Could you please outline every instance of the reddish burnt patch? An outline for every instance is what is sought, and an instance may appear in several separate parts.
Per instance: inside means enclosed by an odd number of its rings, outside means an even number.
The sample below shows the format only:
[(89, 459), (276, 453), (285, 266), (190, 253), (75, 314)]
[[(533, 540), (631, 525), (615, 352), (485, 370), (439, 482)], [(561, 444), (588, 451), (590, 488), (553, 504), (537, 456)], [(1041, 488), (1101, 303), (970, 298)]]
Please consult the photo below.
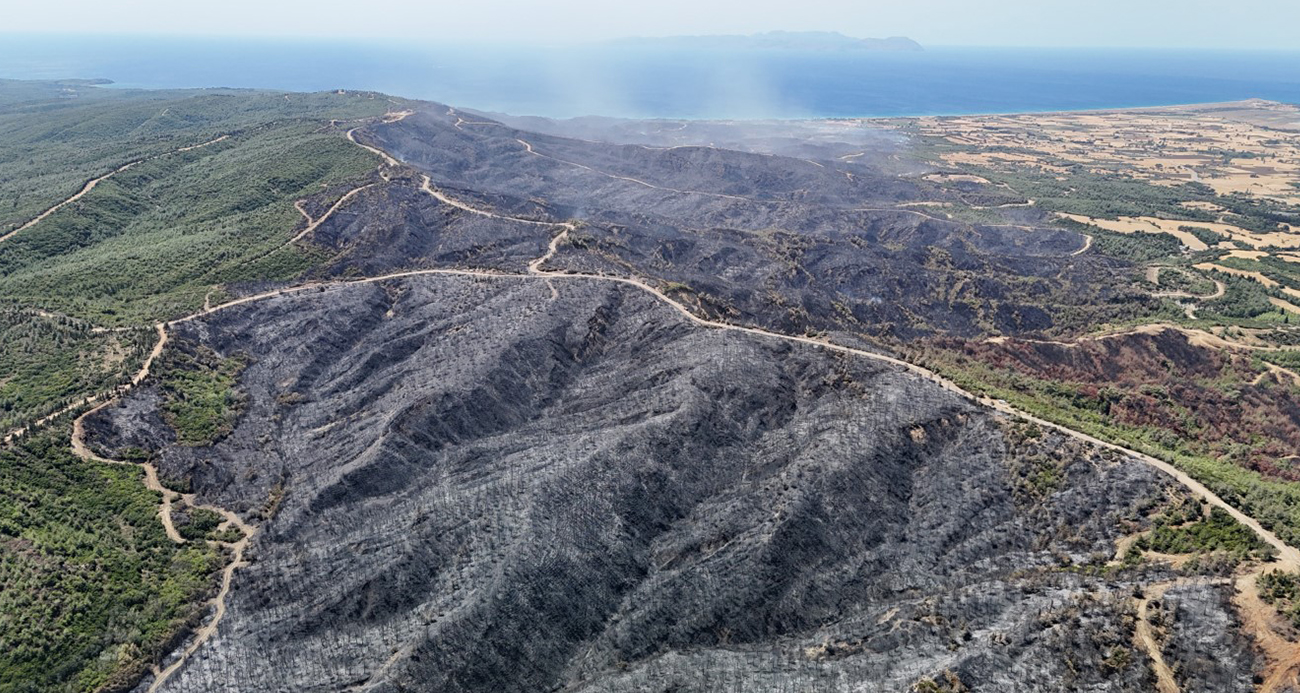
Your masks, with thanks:
[(1156, 428), (1188, 440), (1208, 454), (1224, 458), (1274, 478), (1300, 481), (1300, 468), (1292, 468), (1282, 460), (1300, 451), (1300, 392), (1294, 384), (1259, 369), (1248, 351), (1208, 348), (1192, 343), (1185, 334), (1173, 329), (1152, 333), (1133, 333), (1068, 344), (1014, 340), (999, 342), (948, 339), (936, 340), (936, 345), (988, 366), (1040, 380), (1058, 397), (1069, 397), (1075, 407), (1096, 410), (1122, 424)]

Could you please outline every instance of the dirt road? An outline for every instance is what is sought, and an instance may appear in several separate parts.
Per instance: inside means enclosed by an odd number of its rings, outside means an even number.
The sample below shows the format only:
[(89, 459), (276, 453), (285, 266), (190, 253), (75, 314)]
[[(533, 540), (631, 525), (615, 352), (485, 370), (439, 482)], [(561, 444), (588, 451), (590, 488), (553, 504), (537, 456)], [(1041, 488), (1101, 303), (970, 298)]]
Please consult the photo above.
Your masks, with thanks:
[[(651, 295), (691, 322), (702, 327), (740, 332), (765, 338), (803, 344), (886, 363), (910, 372), (974, 403), (1106, 449), (1112, 450), (1154, 467), (1212, 505), (1220, 508), (1248, 527), (1278, 551), (1279, 559), (1272, 567), (1300, 567), (1300, 552), (1288, 545), (1252, 517), (1232, 506), (1189, 475), (1161, 460), (1065, 427), (1021, 411), (1005, 402), (975, 395), (930, 370), (887, 355), (832, 343), (821, 339), (776, 333), (761, 329), (713, 321), (698, 317), (685, 306), (639, 279), (589, 274), (576, 274), (544, 269), (543, 264), (553, 258), (572, 226), (532, 220), (520, 220), (564, 228), (552, 238), (545, 254), (529, 263), (529, 274), (518, 274), (489, 270), (467, 270), (445, 269), (413, 270), (357, 280), (332, 283), (336, 285), (373, 283), (399, 278), (432, 275), (446, 275), (521, 281), (534, 280), (555, 281), (602, 281), (632, 286)], [(235, 300), (169, 323), (174, 324), (235, 306), (316, 288), (321, 284), (283, 289)], [(498, 217), (495, 213), (477, 209), (482, 214)]]
[(1166, 591), (1177, 584), (1176, 580), (1148, 587), (1143, 598), (1137, 600), (1138, 611), (1135, 626), (1135, 638), (1139, 646), (1146, 652), (1151, 660), (1156, 677), (1156, 688), (1159, 693), (1180, 693), (1173, 671), (1164, 658), (1161, 645), (1149, 620), (1151, 601), (1161, 599)]
[[(381, 149), (364, 144), (358, 141), (355, 136), (355, 132), (366, 124), (364, 123), (347, 131), (346, 134), (347, 139), (356, 145), (381, 157), (388, 166), (396, 167), (402, 165), (399, 161), (386, 152)], [(384, 123), (393, 123), (398, 122), (415, 113), (414, 111), (407, 110), (386, 114), (380, 121)]]
[[(210, 542), (226, 547), (232, 551), (232, 560), (223, 568), (218, 593), (208, 602), (214, 614), (206, 623), (194, 632), (189, 644), (182, 656), (165, 669), (155, 671), (155, 679), (147, 690), (151, 693), (158, 689), (166, 679), (183, 665), (191, 654), (212, 637), (226, 611), (226, 600), (235, 570), (244, 565), (243, 552), (257, 528), (247, 524), (236, 514), (223, 508), (198, 504), (193, 494), (181, 494), (162, 485), (155, 465), (148, 462), (135, 463), (105, 458), (94, 453), (85, 442), (85, 421), (88, 417), (117, 402), (117, 398), (103, 402), (74, 419), (70, 442), (73, 453), (85, 460), (108, 464), (137, 466), (142, 469), (146, 488), (161, 495), (159, 517), (169, 539), (178, 545), (188, 542), (176, 528), (172, 519), (172, 506), (178, 501), (189, 507), (214, 511), (224, 518), (223, 526), (236, 526), (242, 531), (242, 537), (236, 542)], [(159, 337), (137, 373), (132, 376), (124, 391), (142, 383), (149, 375), (153, 364), (161, 354), (168, 340), (167, 324), (159, 323), (155, 327)]]
[(367, 189), (373, 187), (376, 183), (369, 183), (350, 190), (342, 196), (323, 214), (317, 219), (312, 219), (302, 206), (302, 201), (295, 202), (295, 207), (307, 221), (307, 226), (288, 241), (288, 244), (295, 243), (309, 235), (354, 196)]
[(1264, 602), (1260, 596), (1257, 580), (1265, 572), (1278, 569), (1294, 571), (1300, 569), (1300, 565), (1268, 564), (1237, 578), (1233, 601), (1247, 631), (1253, 634), (1255, 642), (1264, 655), (1266, 666), (1262, 673), (1263, 679), (1256, 693), (1281, 693), (1300, 690), (1300, 644), (1291, 641), (1278, 632), (1285, 625), (1274, 607)]
[[(529, 263), (529, 275), (486, 270), (429, 269), (402, 272), (356, 280), (304, 285), (271, 291), (230, 301), (160, 325), (160, 341), (146, 365), (131, 382), (137, 385), (148, 373), (148, 367), (165, 342), (165, 328), (233, 307), (331, 285), (367, 284), (408, 277), (435, 275), (463, 276), (518, 281), (597, 281), (617, 283), (634, 287), (649, 294), (691, 322), (702, 327), (740, 332), (764, 338), (804, 344), (886, 363), (910, 372), (970, 401), (1101, 447), (1115, 451), (1155, 467), (1213, 505), (1223, 509), (1255, 532), (1280, 552), (1279, 566), (1300, 566), (1300, 552), (1286, 544), (1251, 517), (1238, 510), (1183, 472), (1160, 460), (1064, 427), (1018, 410), (1007, 403), (972, 394), (936, 373), (894, 357), (836, 344), (820, 339), (776, 333), (757, 328), (727, 324), (698, 317), (686, 307), (639, 279), (586, 274), (574, 274), (544, 269), (543, 265), (553, 257), (573, 226), (529, 220), (539, 224), (562, 227), (561, 231), (553, 237), (545, 254)], [(242, 563), (242, 550), (257, 528), (245, 526), (245, 538), (232, 547), (238, 554), (223, 572), (222, 587), (214, 602), (214, 619), (198, 632), (183, 658), (162, 672), (150, 691), (154, 690), (184, 663), (185, 659), (215, 633), (221, 615), (225, 614), (225, 601), (233, 573)], [(72, 445), (81, 454), (88, 453), (82, 441), (83, 432), (80, 425), (84, 415), (77, 422)], [(146, 465), (146, 484), (158, 491), (156, 473), (150, 475)], [(489, 216), (498, 216), (491, 212), (477, 210)], [(230, 519), (238, 519), (218, 509)]]
[(0, 236), (1, 243), (42, 221), (65, 206), (78, 200), (90, 192), (101, 182), (117, 174), (128, 170), (144, 162), (156, 159), (175, 153), (186, 152), (211, 145), (226, 140), (230, 135), (223, 135), (214, 139), (197, 144), (179, 148), (166, 153), (129, 162), (102, 176), (90, 180), (76, 193), (70, 197), (56, 204), (29, 221), (15, 229)]
[[(1300, 567), (1300, 553), (1254, 519), (1227, 503), (1199, 482), (1166, 462), (1045, 420), (1019, 410), (1005, 402), (975, 395), (933, 371), (885, 354), (840, 345), (822, 339), (784, 334), (702, 318), (658, 289), (637, 278), (563, 272), (543, 268), (553, 258), (576, 225), (572, 222), (559, 223), (500, 215), (451, 198), (437, 190), (425, 176), (423, 190), (441, 201), (474, 214), (560, 229), (550, 240), (545, 254), (527, 263), (528, 275), (489, 270), (431, 269), (406, 271), (361, 279), (306, 284), (239, 298), (157, 325), (159, 340), (138, 373), (130, 379), (130, 387), (142, 383), (167, 340), (167, 328), (234, 307), (323, 287), (375, 283), (401, 278), (434, 275), (462, 276), (513, 281), (545, 281), (551, 284), (564, 281), (596, 281), (623, 284), (645, 292), (692, 323), (701, 327), (739, 332), (763, 338), (797, 343), (877, 361), (905, 370), (971, 402), (1118, 453), (1153, 466), (1211, 504), (1223, 509), (1279, 551), (1278, 566)], [(244, 532), (244, 538), (228, 546), (235, 556), (222, 572), (221, 587), (212, 602), (214, 616), (199, 631), (179, 659), (158, 673), (148, 691), (153, 692), (186, 663), (187, 658), (214, 635), (225, 612), (232, 576), (243, 563), (243, 551), (258, 528), (246, 524), (232, 512), (210, 507)], [(184, 542), (170, 522), (170, 506), (179, 495), (160, 486), (154, 466), (143, 463), (146, 486), (163, 494), (160, 514), (171, 540)], [(97, 457), (84, 443), (84, 418), (116, 401), (112, 399), (76, 418), (72, 440), (73, 451), (84, 458), (119, 464), (124, 463)], [(391, 166), (399, 163), (385, 152), (356, 143), (381, 155)], [(193, 496), (179, 496), (179, 501), (193, 506)], [(347, 136), (354, 142), (353, 129)]]

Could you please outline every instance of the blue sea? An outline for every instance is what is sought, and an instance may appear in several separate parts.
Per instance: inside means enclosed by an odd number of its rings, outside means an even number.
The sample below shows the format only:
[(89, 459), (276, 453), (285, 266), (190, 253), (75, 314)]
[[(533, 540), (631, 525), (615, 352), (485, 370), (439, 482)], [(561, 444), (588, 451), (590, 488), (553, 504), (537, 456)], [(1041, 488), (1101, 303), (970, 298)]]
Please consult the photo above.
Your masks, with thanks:
[(778, 118), (899, 116), (1048, 111), (1165, 105), (1259, 98), (1300, 104), (1300, 51), (1226, 51), (932, 47), (917, 53), (762, 51), (675, 51), (632, 45), (535, 46), (429, 45), (292, 40), (178, 39), (0, 35), (0, 78), (108, 78), (119, 88), (248, 87), (288, 90), (366, 89), (489, 111), (558, 117), (590, 115), (679, 118)]

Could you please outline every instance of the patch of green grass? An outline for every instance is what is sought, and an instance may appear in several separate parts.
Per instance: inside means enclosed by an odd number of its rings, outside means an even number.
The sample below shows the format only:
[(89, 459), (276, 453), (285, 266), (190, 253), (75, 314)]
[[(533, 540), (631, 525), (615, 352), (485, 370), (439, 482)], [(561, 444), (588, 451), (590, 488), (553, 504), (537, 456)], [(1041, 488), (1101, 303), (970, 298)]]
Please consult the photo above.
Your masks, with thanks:
[(1196, 271), (1188, 268), (1175, 266), (1164, 266), (1160, 270), (1158, 291), (1180, 291), (1198, 296), (1207, 296), (1213, 294), (1216, 288), (1214, 282)]
[(1280, 351), (1263, 351), (1257, 352), (1256, 356), (1263, 360), (1283, 367), (1295, 369), (1300, 367), (1300, 349), (1294, 350), (1289, 349)]
[(1206, 245), (1212, 248), (1220, 242), (1226, 240), (1226, 238), (1208, 228), (1192, 225), (1179, 225), (1179, 230), (1189, 233)]
[(205, 537), (215, 541), (234, 544), (244, 538), (244, 534), (242, 530), (235, 526), (230, 526), (223, 530), (214, 530)]
[(1251, 279), (1217, 273), (1215, 277), (1225, 284), (1225, 294), (1219, 298), (1203, 302), (1201, 316), (1211, 319), (1218, 318), (1220, 322), (1235, 318), (1261, 320), (1268, 314), (1277, 314), (1277, 309), (1269, 300), (1269, 292), (1258, 283)]
[(217, 538), (217, 527), (225, 520), (219, 513), (205, 508), (185, 508), (181, 510), (173, 510), (173, 520), (178, 532), (188, 541)]
[(1013, 494), (1018, 502), (1024, 505), (1033, 505), (1042, 502), (1062, 487), (1065, 480), (1065, 460), (1054, 451), (1034, 443), (1041, 439), (1042, 433), (1037, 425), (1011, 426), (1008, 430), (1009, 440), (1018, 446), (1013, 450), (1009, 450), (1006, 458)]

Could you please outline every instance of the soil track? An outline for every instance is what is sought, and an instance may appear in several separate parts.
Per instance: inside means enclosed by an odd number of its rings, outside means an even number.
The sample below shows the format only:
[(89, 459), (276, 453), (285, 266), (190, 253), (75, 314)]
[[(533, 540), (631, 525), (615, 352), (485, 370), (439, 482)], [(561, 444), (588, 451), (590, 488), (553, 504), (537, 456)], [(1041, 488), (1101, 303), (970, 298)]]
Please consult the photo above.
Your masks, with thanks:
[(447, 275), (522, 280), (537, 279), (575, 281), (604, 281), (632, 286), (648, 293), (694, 324), (703, 327), (741, 332), (765, 338), (799, 343), (887, 363), (910, 372), (968, 400), (1008, 415), (1018, 417), (1083, 441), (1121, 453), (1151, 465), (1167, 474), (1199, 496), (1228, 512), (1279, 551), (1280, 556), (1292, 564), (1300, 565), (1300, 552), (1286, 544), (1255, 520), (1224, 501), (1199, 482), (1164, 461), (1059, 425), (1019, 410), (1003, 401), (975, 395), (933, 371), (892, 356), (841, 345), (822, 339), (777, 333), (762, 329), (714, 321), (699, 317), (682, 304), (640, 279), (625, 277), (545, 270), (541, 266), (551, 258), (566, 239), (571, 225), (512, 217), (479, 210), (481, 214), (497, 218), (563, 228), (552, 239), (545, 254), (529, 263), (529, 275), (492, 270), (437, 269), (414, 270), (355, 280), (308, 284), (271, 291), (234, 300), (170, 322), (169, 326), (231, 307), (330, 285), (365, 284), (413, 276)]
[(1151, 660), (1156, 677), (1156, 688), (1159, 693), (1181, 693), (1173, 672), (1163, 656), (1162, 648), (1154, 632), (1154, 627), (1148, 619), (1151, 601), (1161, 599), (1166, 592), (1180, 581), (1170, 581), (1147, 588), (1145, 597), (1138, 600), (1137, 619), (1135, 626), (1135, 639)]
[[(702, 318), (658, 289), (637, 278), (565, 272), (543, 269), (575, 226), (573, 222), (560, 223), (500, 215), (453, 199), (438, 191), (426, 175), (423, 189), (440, 201), (483, 216), (560, 229), (550, 240), (546, 253), (528, 263), (528, 275), (491, 270), (430, 269), (406, 271), (362, 279), (312, 283), (278, 289), (229, 301), (155, 326), (160, 338), (141, 369), (120, 392), (124, 393), (145, 379), (167, 340), (167, 328), (237, 306), (329, 286), (376, 283), (400, 278), (435, 275), (449, 275), (517, 281), (600, 281), (627, 285), (648, 293), (693, 324), (705, 328), (735, 331), (763, 338), (792, 342), (881, 362), (905, 370), (971, 402), (1132, 458), (1155, 467), (1212, 505), (1221, 508), (1248, 527), (1279, 552), (1275, 566), (1293, 569), (1300, 567), (1300, 553), (1254, 519), (1227, 503), (1199, 482), (1164, 461), (1033, 416), (1003, 401), (975, 395), (932, 371), (888, 355), (833, 343), (827, 340), (784, 334)], [(213, 617), (199, 630), (179, 658), (164, 670), (155, 670), (155, 678), (148, 690), (152, 693), (188, 660), (189, 656), (214, 635), (226, 609), (226, 600), (234, 572), (243, 565), (243, 551), (258, 528), (248, 525), (227, 509), (208, 507), (224, 516), (228, 525), (238, 526), (245, 534), (240, 541), (226, 545), (234, 555), (222, 572), (220, 591), (212, 598)], [(160, 486), (154, 466), (144, 462), (145, 485), (164, 494), (159, 513), (173, 542), (180, 538), (170, 520), (170, 506), (177, 494)], [(115, 402), (110, 400), (79, 416), (73, 423), (72, 450), (85, 459), (117, 464), (130, 464), (98, 457), (84, 443), (84, 421), (87, 416)], [(1272, 677), (1282, 680), (1300, 664), (1300, 656), (1285, 658), (1280, 645), (1276, 653), (1268, 652), (1275, 670)], [(355, 141), (355, 128), (346, 133), (349, 140), (380, 155), (389, 165), (399, 165), (395, 158), (382, 151)], [(180, 496), (180, 501), (197, 508), (192, 495)], [(393, 114), (397, 120), (410, 114)]]
[[(402, 165), (399, 161), (381, 149), (368, 145), (358, 141), (355, 136), (356, 131), (366, 125), (364, 123), (347, 131), (346, 134), (347, 139), (356, 145), (381, 157), (389, 166), (396, 167)], [(390, 112), (381, 118), (381, 122), (386, 124), (398, 122), (415, 113), (415, 111), (409, 110)]]
[(1285, 626), (1275, 608), (1264, 602), (1259, 593), (1257, 580), (1263, 573), (1276, 569), (1295, 571), (1300, 569), (1298, 565), (1267, 564), (1239, 577), (1236, 582), (1236, 592), (1233, 601), (1247, 631), (1253, 634), (1256, 644), (1265, 656), (1267, 664), (1262, 676), (1263, 680), (1258, 689), (1258, 693), (1285, 693), (1300, 690), (1300, 643), (1293, 642), (1278, 632)]
[[(1171, 298), (1180, 298), (1202, 300), (1210, 300), (1222, 297), (1226, 291), (1226, 287), (1224, 283), (1218, 280), (1211, 280), (1215, 286), (1215, 290), (1209, 294), (1200, 295), (1182, 291), (1171, 291), (1155, 292), (1151, 294), (1156, 297)], [(1163, 268), (1158, 266), (1152, 266), (1147, 269), (1146, 277), (1148, 281), (1159, 286), (1159, 278)]]
[[(445, 275), (524, 281), (530, 280), (601, 281), (623, 284), (645, 291), (692, 323), (702, 327), (740, 332), (766, 338), (799, 343), (886, 363), (908, 371), (974, 403), (1106, 449), (1112, 450), (1155, 467), (1209, 503), (1224, 510), (1253, 531), (1278, 551), (1279, 557), (1269, 568), (1300, 569), (1300, 552), (1288, 545), (1257, 521), (1226, 502), (1199, 482), (1164, 461), (1059, 425), (1019, 410), (1004, 401), (974, 395), (932, 371), (891, 356), (836, 344), (825, 340), (777, 333), (761, 329), (713, 321), (698, 317), (685, 306), (639, 279), (589, 274), (574, 274), (542, 268), (565, 240), (571, 226), (505, 216), (479, 209), (481, 214), (516, 221), (524, 221), (558, 227), (563, 229), (553, 237), (545, 254), (529, 263), (529, 275), (488, 270), (427, 269), (407, 271), (356, 280), (310, 284), (275, 290), (234, 300), (166, 323), (170, 326), (229, 308), (280, 296), (307, 291), (328, 285), (367, 284), (407, 277)], [(223, 602), (233, 568), (228, 566), (221, 595)], [(1294, 668), (1289, 659), (1275, 666)], [(215, 624), (211, 624), (208, 635), (215, 630)], [(224, 605), (219, 605), (219, 613), (224, 613)], [(1300, 664), (1299, 655), (1294, 664)]]
[[(188, 542), (179, 532), (172, 521), (172, 507), (177, 500), (189, 507), (214, 511), (224, 518), (221, 529), (234, 525), (241, 531), (242, 537), (236, 542), (210, 541), (231, 551), (232, 558), (222, 571), (219, 590), (208, 603), (214, 614), (206, 623), (194, 632), (189, 644), (178, 659), (165, 669), (154, 668), (154, 680), (146, 691), (153, 693), (168, 677), (182, 666), (191, 654), (215, 634), (217, 628), (226, 611), (226, 600), (235, 570), (244, 565), (243, 553), (257, 528), (246, 523), (236, 514), (226, 509), (197, 503), (194, 494), (182, 494), (167, 488), (160, 483), (156, 466), (149, 462), (136, 463), (110, 459), (97, 455), (85, 442), (85, 419), (118, 401), (114, 398), (84, 412), (74, 420), (70, 443), (73, 453), (85, 460), (108, 464), (138, 466), (142, 469), (146, 488), (161, 495), (159, 516), (169, 539), (178, 545)], [(155, 328), (159, 338), (137, 373), (133, 375), (124, 391), (143, 382), (149, 375), (153, 364), (161, 354), (168, 340), (167, 324), (159, 323)]]
[(295, 202), (294, 206), (307, 221), (307, 226), (287, 242), (290, 244), (295, 243), (309, 235), (353, 197), (357, 194), (375, 185), (374, 183), (369, 183), (350, 190), (342, 196), (324, 213), (318, 218), (313, 220), (302, 206), (303, 200)]
[(230, 135), (223, 135), (214, 139), (204, 142), (179, 148), (162, 154), (129, 162), (102, 176), (90, 180), (76, 193), (70, 197), (56, 204), (29, 221), (15, 229), (0, 236), (1, 243), (42, 221), (63, 207), (80, 199), (91, 191), (101, 182), (119, 173), (126, 171), (143, 162), (160, 158), (175, 153), (186, 152), (218, 143), (227, 139)]

